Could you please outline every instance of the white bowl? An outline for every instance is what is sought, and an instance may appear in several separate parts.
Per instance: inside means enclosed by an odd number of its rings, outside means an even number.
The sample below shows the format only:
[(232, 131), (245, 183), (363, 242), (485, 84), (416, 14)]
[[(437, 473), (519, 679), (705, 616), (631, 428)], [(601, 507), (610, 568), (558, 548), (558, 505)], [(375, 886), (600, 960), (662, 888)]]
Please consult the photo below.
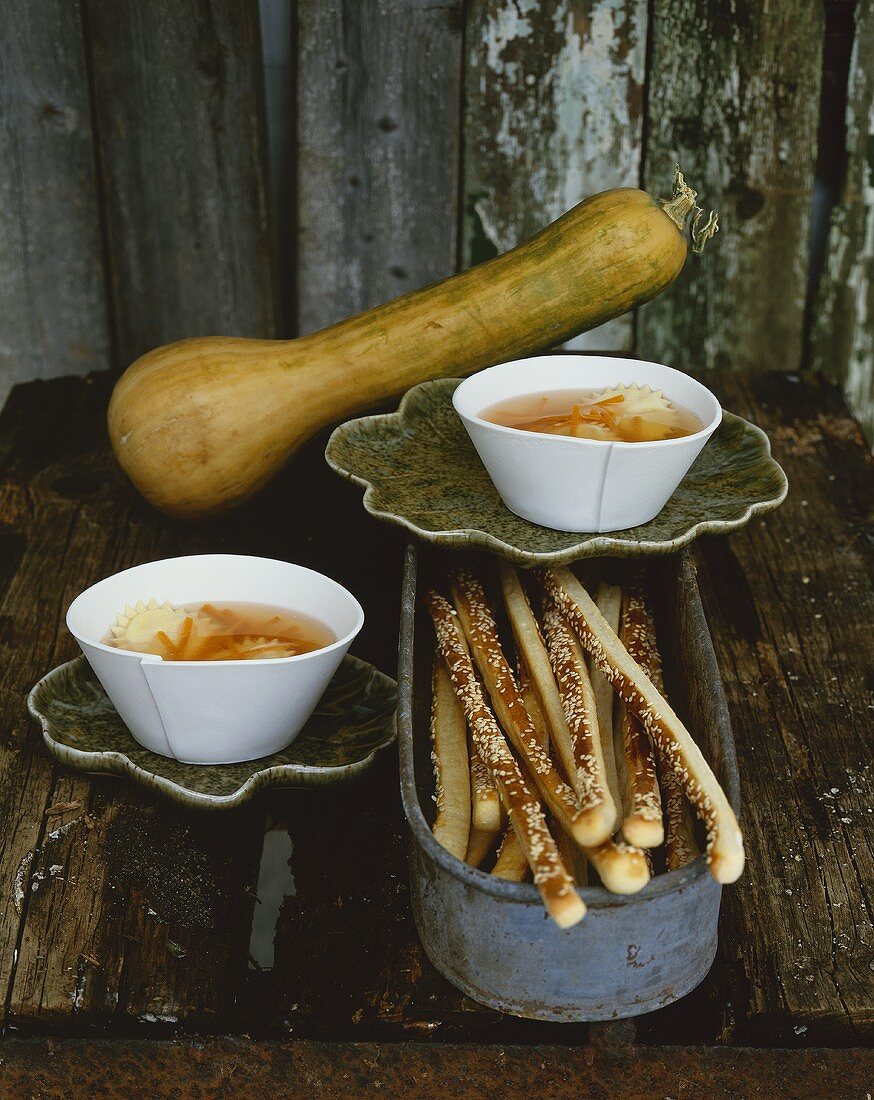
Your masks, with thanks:
[[(711, 391), (684, 373), (658, 363), (604, 356), (548, 355), (508, 362), (481, 371), (464, 380), (455, 390), (453, 402), (488, 473), (506, 506), (515, 514), (534, 523), (562, 531), (596, 533), (622, 530), (648, 522), (660, 512), (723, 417), (721, 407)], [(677, 439), (640, 443), (612, 442), (533, 433), (493, 424), (480, 418), (480, 413), (499, 402), (526, 394), (571, 389), (597, 389), (634, 383), (648, 385), (695, 413), (705, 425), (699, 432)]]
[[(295, 738), (311, 714), (364, 621), (363, 610), (356, 599), (337, 582), (310, 569), (282, 561), (256, 557), (214, 554), (172, 558), (136, 566), (104, 579), (81, 593), (68, 608), (66, 623), (133, 737), (145, 748), (186, 763), (209, 764), (249, 761), (281, 750)], [(158, 656), (117, 649), (102, 642), (118, 612), (127, 605), (152, 598), (177, 604), (227, 600), (265, 603), (298, 611), (324, 623), (338, 639), (326, 648), (288, 658), (210, 662), (165, 662)]]

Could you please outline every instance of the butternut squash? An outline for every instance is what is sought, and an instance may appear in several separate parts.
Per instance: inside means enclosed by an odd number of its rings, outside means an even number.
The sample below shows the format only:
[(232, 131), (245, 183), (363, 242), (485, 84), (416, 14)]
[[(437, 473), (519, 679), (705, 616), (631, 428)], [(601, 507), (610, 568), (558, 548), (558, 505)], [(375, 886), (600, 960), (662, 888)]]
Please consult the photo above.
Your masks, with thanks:
[(464, 375), (483, 367), (543, 350), (623, 313), (657, 295), (677, 277), (686, 259), (685, 223), (691, 213), (693, 249), (698, 250), (717, 227), (713, 214), (702, 224), (696, 194), (676, 171), (672, 198), (659, 201), (638, 189), (613, 189), (588, 198), (531, 239), (506, 254), (311, 335), (288, 341), (215, 337), (188, 339), (159, 348), (138, 359), (117, 382), (108, 413), (110, 436), (117, 458), (139, 491), (157, 508), (173, 516), (196, 518), (231, 509), (260, 489), (313, 433), (434, 377)]

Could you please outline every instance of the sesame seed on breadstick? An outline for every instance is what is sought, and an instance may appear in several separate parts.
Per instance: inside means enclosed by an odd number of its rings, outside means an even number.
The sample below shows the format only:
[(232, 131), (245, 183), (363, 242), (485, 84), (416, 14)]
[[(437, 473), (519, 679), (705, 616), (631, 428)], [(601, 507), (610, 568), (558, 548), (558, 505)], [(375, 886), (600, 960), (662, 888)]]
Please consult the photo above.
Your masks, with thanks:
[(546, 806), (578, 844), (597, 844), (610, 834), (602, 818), (592, 813), (592, 805), (579, 805), (574, 791), (562, 777), (545, 748), (540, 744), (535, 727), (521, 697), (515, 678), (501, 646), (496, 625), (480, 580), (468, 570), (456, 570), (450, 576), (453, 600), (473, 659), (489, 694), (492, 706), (509, 740), (520, 756), (528, 774), (536, 786)]
[[(589, 657), (587, 662), (596, 705), (596, 711), (601, 738), (605, 774), (616, 812), (613, 828), (614, 833), (620, 827), (623, 814), (621, 790), (619, 784), (613, 734), (614, 691), (612, 685)], [(611, 629), (618, 634), (621, 606), (621, 587), (601, 581), (596, 591), (595, 602)]]
[(544, 585), (571, 621), (580, 640), (625, 702), (639, 718), (658, 747), (663, 766), (672, 770), (704, 823), (707, 835), (706, 859), (716, 881), (726, 883), (735, 881), (742, 872), (744, 864), (743, 840), (735, 815), (722, 789), (700, 750), (686, 728), (637, 662), (631, 657), (614, 632), (610, 630), (588, 593), (569, 569), (560, 569), (540, 572)]
[[(623, 812), (622, 833), (629, 842), (644, 848), (656, 848), (664, 842), (664, 825), (662, 813), (662, 803), (655, 752), (650, 738), (639, 719), (620, 699), (616, 708), (616, 749), (618, 772), (623, 793)], [(622, 593), (619, 637), (631, 656), (646, 670), (646, 666), (641, 659), (641, 639), (643, 606), (641, 590), (633, 586)]]
[[(676, 870), (697, 858), (699, 851), (688, 801), (672, 769), (662, 764), (656, 745), (656, 753), (659, 758), (663, 796), (665, 839), (665, 859), (667, 870)], [(658, 647), (652, 610), (643, 588), (634, 588), (629, 594), (629, 607), (635, 617), (625, 642), (630, 655), (641, 665), (658, 691), (665, 696), (662, 663)]]
[(560, 927), (570, 927), (584, 916), (586, 908), (560, 858), (554, 841), (549, 832), (539, 801), (531, 791), (486, 700), (464, 643), (458, 617), (449, 603), (434, 591), (426, 593), (426, 603), (435, 627), (438, 648), (448, 668), (456, 693), (461, 701), (474, 742), (481, 757), (491, 773), (519, 842), (525, 853), (546, 909)]
[[(616, 819), (616, 810), (607, 785), (594, 695), (583, 655), (569, 626), (552, 602), (548, 600), (544, 607), (543, 622), (552, 674), (558, 688), (571, 739), (579, 799), (592, 824), (592, 835), (587, 846), (596, 846), (610, 837)], [(612, 736), (612, 730), (604, 732)]]
[[(499, 566), (503, 595), (518, 651), (522, 654), (545, 718), (556, 757), (575, 792), (578, 804), (578, 830), (572, 834), (582, 843), (596, 845), (611, 835), (617, 815), (615, 805), (607, 783), (594, 700), (590, 690), (583, 700), (581, 687), (573, 697), (573, 709), (569, 711), (569, 698), (561, 681), (568, 676), (577, 677), (577, 671), (563, 670), (561, 677), (554, 674), (555, 666), (517, 572), (511, 565), (501, 562)], [(589, 689), (588, 672), (584, 667), (582, 673)]]
[(435, 838), (458, 859), (463, 860), (467, 851), (471, 816), (471, 798), (466, 720), (445, 665), (439, 657), (435, 656), (432, 678), (432, 694), (430, 730), (432, 743), (432, 759), (435, 777), (435, 797), (437, 812), (432, 828)]

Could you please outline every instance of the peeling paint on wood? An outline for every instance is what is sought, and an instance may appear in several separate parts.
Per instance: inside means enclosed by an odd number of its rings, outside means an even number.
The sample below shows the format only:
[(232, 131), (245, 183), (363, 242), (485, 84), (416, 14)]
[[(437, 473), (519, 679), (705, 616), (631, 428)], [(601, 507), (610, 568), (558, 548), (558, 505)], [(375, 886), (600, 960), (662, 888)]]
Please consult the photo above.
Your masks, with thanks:
[[(538, 0), (475, 0), (470, 9), (466, 34), (468, 49), (466, 80), (463, 261), (467, 267), (515, 246), (590, 194), (613, 187), (639, 184), (647, 15), (646, 0), (560, 0), (544, 11)], [(576, 339), (570, 346), (620, 350), (631, 346), (631, 319), (622, 317)]]
[(460, 110), (461, 0), (302, 0), (298, 7), (299, 34), (298, 119), (298, 225), (297, 290), (300, 333), (309, 332), (451, 274), (455, 265), (458, 129)]
[(648, 81), (646, 187), (656, 193), (665, 189), (673, 163), (679, 161), (702, 206), (719, 211), (721, 231), (702, 256), (691, 256), (677, 283), (638, 314), (636, 351), (640, 354), (687, 370), (724, 366), (742, 370), (797, 370), (801, 365), (803, 322), (808, 279), (809, 223), (815, 164), (824, 26), (822, 5), (795, 0), (766, 4), (753, 0), (738, 0), (722, 5), (705, 0), (660, 0), (654, 7), (651, 66)]
[(856, 30), (850, 69), (846, 123), (847, 170), (843, 192), (831, 216), (826, 263), (815, 308), (812, 342), (812, 366), (842, 382), (849, 406), (860, 421), (869, 443), (874, 447), (874, 0), (860, 0), (855, 14)]

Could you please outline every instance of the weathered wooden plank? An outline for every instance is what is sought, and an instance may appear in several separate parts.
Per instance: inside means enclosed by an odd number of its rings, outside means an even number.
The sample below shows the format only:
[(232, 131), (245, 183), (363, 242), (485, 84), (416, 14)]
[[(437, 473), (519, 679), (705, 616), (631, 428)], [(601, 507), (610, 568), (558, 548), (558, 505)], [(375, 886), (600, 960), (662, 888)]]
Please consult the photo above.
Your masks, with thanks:
[(0, 131), (0, 268), (0, 407), (16, 381), (101, 369), (108, 365), (108, 331), (102, 268), (96, 178), (85, 54), (79, 0), (47, 0), (39, 5), (22, 0), (2, 0), (0, 18), (6, 30), (0, 50), (0, 99), (3, 121)]
[(870, 0), (859, 0), (855, 10), (855, 35), (850, 66), (846, 119), (846, 174), (842, 194), (831, 215), (826, 261), (815, 306), (812, 336), (812, 366), (842, 383), (848, 404), (861, 423), (870, 444), (874, 447), (874, 153), (874, 3)]
[(273, 297), (268, 237), (261, 55), (256, 0), (186, 4), (157, 0), (145, 5), (132, 0), (96, 0), (88, 3), (88, 26), (93, 62), (94, 101), (106, 207), (116, 357), (121, 367), (155, 345), (188, 336), (218, 334), (270, 336), (273, 328)]
[(698, 548), (701, 587), (730, 704), (743, 788), (743, 825), (750, 859), (743, 879), (724, 895), (721, 933), (732, 1018), (723, 1022), (735, 1041), (822, 1044), (868, 1042), (874, 1030), (874, 921), (869, 892), (874, 876), (874, 820), (870, 739), (874, 699), (870, 691), (870, 637), (874, 611), (870, 543), (870, 487), (874, 466), (835, 386), (811, 381), (791, 383), (772, 375), (757, 379), (725, 374), (716, 386), (726, 406), (753, 418), (768, 432), (791, 485), (786, 504), (730, 539), (703, 539)]
[[(60, 381), (16, 388), (0, 420), (0, 711), (0, 876), (8, 885), (0, 901), (0, 975), (8, 1017), (22, 1027), (83, 1028), (138, 1019), (213, 1028), (274, 1027), (290, 1014), (285, 1000), (278, 1015), (266, 1016), (261, 1004), (245, 997), (250, 927), (262, 840), (263, 806), (218, 816), (183, 812), (108, 777), (92, 779), (53, 766), (24, 710), (24, 693), (46, 670), (77, 652), (62, 623), (65, 606), (84, 586), (131, 564), (173, 554), (221, 551), (287, 557), (334, 575), (359, 595), (367, 611), (367, 624), (354, 648), (390, 671), (396, 661), (397, 615), (402, 537), (371, 522), (360, 508), (360, 491), (336, 478), (323, 463), (324, 438), (297, 456), (294, 466), (266, 495), (231, 520), (197, 527), (171, 523), (140, 502), (114, 463), (105, 441), (104, 418), (110, 378), (98, 382)], [(304, 835), (321, 834), (312, 823), (343, 804), (345, 795), (315, 796), (297, 808), (300, 791), (272, 797)], [(390, 775), (376, 801), (365, 783), (354, 797), (367, 808), (370, 850), (378, 849), (386, 803), (397, 811), (397, 778)], [(238, 1005), (250, 1006), (245, 1025), (240, 1024)], [(338, 874), (350, 874), (348, 859), (339, 858)], [(13, 884), (19, 871), (20, 895), (16, 906)], [(349, 545), (371, 550), (349, 555)]]
[(63, 610), (79, 589), (129, 564), (203, 546), (209, 536), (172, 528), (137, 501), (107, 452), (103, 424), (109, 381), (35, 384), (15, 390), (0, 420), (0, 453), (5, 474), (0, 510), (0, 545), (4, 548), (0, 604), (0, 715), (5, 740), (0, 755), (0, 874), (7, 885), (0, 908), (0, 974), (8, 1016), (16, 1021), (58, 1026), (129, 1016), (178, 1016), (207, 1022), (229, 1009), (243, 978), (253, 897), (244, 892), (254, 886), (260, 841), (257, 820), (246, 814), (212, 823), (164, 806), (157, 808), (125, 784), (88, 778), (54, 767), (24, 709), (24, 693), (48, 668), (74, 655), (76, 647), (63, 626)]
[(777, 1096), (803, 1100), (818, 1100), (826, 1094), (841, 1099), (866, 1095), (874, 1067), (874, 1053), (863, 1050), (768, 1050), (675, 1046), (545, 1045), (535, 1049), (517, 1045), (484, 1047), (474, 1044), (283, 1042), (218, 1038), (158, 1043), (139, 1040), (66, 1041), (11, 1038), (4, 1042), (4, 1080), (11, 1096), (37, 1096), (42, 1100), (68, 1100), (69, 1096), (91, 1095), (113, 1100), (147, 1097), (151, 1100), (198, 1100), (205, 1095), (232, 1099), (257, 1094), (281, 1100), (310, 1096), (325, 1100), (367, 1100), (376, 1095), (394, 1100), (426, 1100), (430, 1097), (476, 1100), (495, 1091), (496, 1081), (507, 1096), (544, 1095), (553, 1100), (621, 1096), (628, 1100), (650, 1100), (654, 1097), (706, 1096), (712, 1100), (768, 1100)]
[(640, 308), (635, 349), (643, 356), (691, 370), (729, 365), (740, 370), (797, 370), (801, 365), (804, 309), (808, 282), (808, 246), (811, 197), (814, 176), (823, 39), (822, 5), (793, 0), (772, 4), (743, 0), (732, 6), (712, 4), (704, 0), (664, 0), (653, 7), (652, 48), (648, 85), (645, 179), (647, 190), (664, 193), (673, 163), (678, 160), (704, 206), (719, 211), (722, 230), (700, 258), (691, 256), (678, 282), (657, 300)]
[(456, 218), (460, 100), (461, 0), (302, 0), (298, 5), (298, 227), (297, 286), (299, 331), (308, 332), (450, 274), (455, 266)]
[[(560, 0), (545, 11), (536, 0), (478, 0), (469, 7), (466, 35), (467, 51), (464, 128), (463, 261), (465, 267), (505, 251), (554, 220), (587, 195), (613, 187), (638, 185), (641, 171), (642, 109), (647, 29), (647, 0)], [(628, 349), (632, 341), (632, 318), (624, 316), (576, 339), (568, 346), (597, 349)]]

